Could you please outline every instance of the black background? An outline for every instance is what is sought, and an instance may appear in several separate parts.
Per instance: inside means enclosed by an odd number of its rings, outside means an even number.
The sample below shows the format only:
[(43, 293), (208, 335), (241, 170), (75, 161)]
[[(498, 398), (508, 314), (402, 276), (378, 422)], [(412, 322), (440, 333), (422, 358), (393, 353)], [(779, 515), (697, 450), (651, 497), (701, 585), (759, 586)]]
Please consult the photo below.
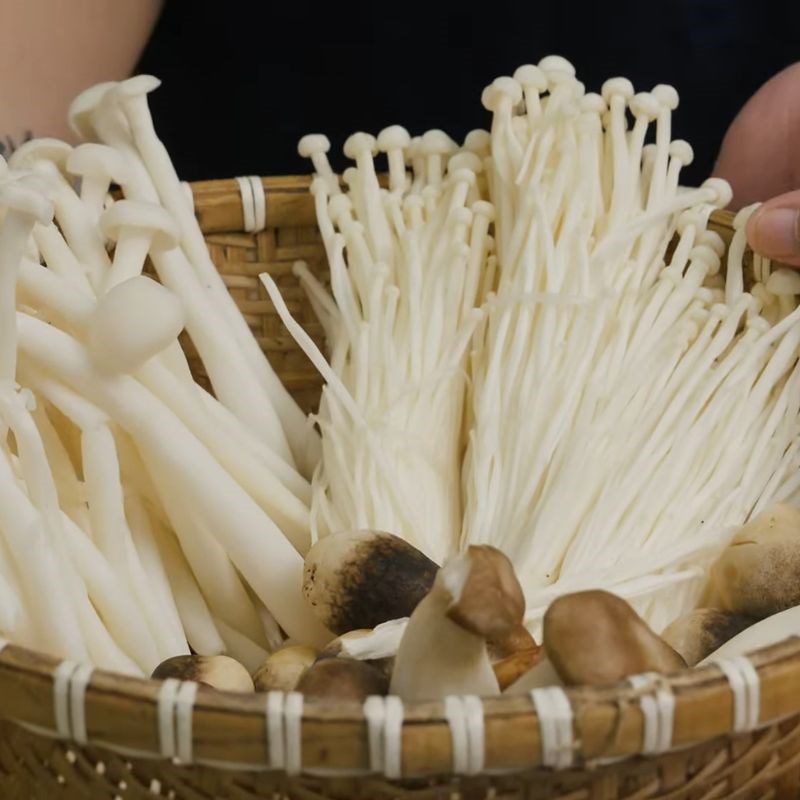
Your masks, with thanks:
[(488, 115), (480, 106), (480, 90), (495, 77), (553, 52), (571, 59), (588, 90), (597, 90), (605, 78), (624, 74), (641, 91), (661, 82), (674, 84), (682, 97), (673, 133), (692, 142), (697, 160), (684, 174), (685, 182), (699, 182), (710, 172), (723, 135), (741, 105), (771, 75), (800, 58), (800, 0), (672, 0), (652, 3), (609, 0), (602, 2), (514, 2), (491, 0), (478, 4), (443, 2), (273, 2), (167, 0), (165, 10), (138, 69), (162, 77), (163, 85), (151, 98), (156, 124), (183, 178), (190, 180), (257, 174), (307, 173), (310, 166), (296, 155), (296, 142), (305, 132), (326, 132), (338, 154), (347, 135), (359, 129), (375, 133), (388, 124), (401, 123), (413, 133), (440, 126), (457, 139), (473, 128), (488, 125)]

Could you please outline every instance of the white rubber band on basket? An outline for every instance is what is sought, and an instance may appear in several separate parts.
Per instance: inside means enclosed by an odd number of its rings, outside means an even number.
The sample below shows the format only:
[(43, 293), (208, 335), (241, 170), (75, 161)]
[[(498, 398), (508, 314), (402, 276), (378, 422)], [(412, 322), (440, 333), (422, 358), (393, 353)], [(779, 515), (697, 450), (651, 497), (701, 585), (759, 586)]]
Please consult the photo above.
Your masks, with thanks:
[(81, 664), (72, 674), (69, 679), (69, 689), (70, 709), (69, 713), (70, 737), (80, 744), (85, 745), (88, 741), (86, 721), (86, 708), (85, 701), (87, 688), (94, 670), (91, 665)]
[(562, 687), (549, 687), (531, 690), (531, 698), (539, 719), (542, 753), (542, 762), (545, 767), (563, 769), (571, 766), (573, 759), (573, 712), (568, 698)]
[(643, 693), (640, 698), (640, 706), (643, 716), (644, 726), (642, 742), (642, 755), (653, 755), (667, 752), (672, 745), (674, 722), (675, 698), (669, 685), (663, 677), (657, 673), (644, 673), (628, 677), (628, 681), (634, 689)]
[(401, 777), (402, 751), (402, 729), (404, 714), (402, 702), (398, 696), (371, 696), (364, 702), (363, 711), (367, 725), (370, 766), (371, 773), (382, 773), (386, 778), (395, 779)]
[(741, 656), (729, 659), (722, 659), (712, 662), (725, 674), (733, 695), (733, 728), (735, 733), (742, 733), (754, 730), (758, 725), (760, 713), (760, 681), (757, 671), (746, 656)]
[(269, 764), (272, 769), (284, 771), (289, 775), (298, 775), (302, 769), (302, 732), (303, 694), (296, 692), (285, 693), (271, 690), (267, 693), (266, 714), (266, 723), (269, 758)]
[(176, 758), (175, 713), (175, 708), (177, 697), (181, 684), (177, 679), (170, 678), (163, 681), (158, 695), (158, 721), (160, 753), (164, 758)]
[(175, 701), (175, 726), (176, 738), (175, 753), (179, 761), (183, 764), (191, 764), (193, 755), (193, 710), (199, 686), (196, 682), (187, 681), (181, 684), (176, 694)]
[(447, 696), (445, 700), (445, 716), (450, 728), (453, 754), (452, 770), (456, 774), (476, 775), (483, 771), (485, 756), (484, 721), (483, 707), (479, 698), (475, 696)]
[(256, 176), (236, 177), (240, 192), (243, 214), (243, 226), (245, 231), (250, 233), (262, 231), (266, 224), (266, 197), (261, 179)]
[(285, 749), (285, 770), (288, 775), (299, 775), (302, 769), (302, 735), (303, 695), (298, 692), (290, 692), (285, 696), (284, 711)]
[(53, 674), (54, 717), (57, 735), (63, 738), (71, 738), (71, 726), (69, 702), (70, 698), (70, 679), (73, 673), (78, 669), (79, 665), (71, 661), (63, 661), (58, 665)]

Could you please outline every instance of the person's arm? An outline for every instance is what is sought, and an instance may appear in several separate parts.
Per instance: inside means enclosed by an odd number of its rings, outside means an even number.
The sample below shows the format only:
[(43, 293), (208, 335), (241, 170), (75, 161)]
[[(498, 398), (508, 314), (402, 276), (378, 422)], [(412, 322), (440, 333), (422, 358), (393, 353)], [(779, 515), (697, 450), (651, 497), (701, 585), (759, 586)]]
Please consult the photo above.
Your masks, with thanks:
[(749, 241), (753, 249), (765, 256), (800, 267), (800, 62), (781, 72), (765, 84), (746, 104), (726, 134), (714, 173), (730, 181), (734, 191), (734, 202), (738, 208), (754, 202), (765, 202), (751, 218), (747, 229)]
[(158, 18), (163, 0), (3, 0), (0, 18), (0, 155), (6, 155), (27, 138), (47, 136), (73, 140), (66, 119), (69, 102), (82, 90), (95, 83), (126, 78), (135, 66)]

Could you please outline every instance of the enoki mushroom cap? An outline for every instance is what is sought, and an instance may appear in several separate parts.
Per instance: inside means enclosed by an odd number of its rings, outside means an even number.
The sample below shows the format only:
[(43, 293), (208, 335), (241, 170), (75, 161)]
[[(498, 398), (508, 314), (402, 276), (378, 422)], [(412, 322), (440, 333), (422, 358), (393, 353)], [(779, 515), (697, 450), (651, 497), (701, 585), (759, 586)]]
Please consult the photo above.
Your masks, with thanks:
[(116, 242), (124, 230), (135, 230), (151, 234), (152, 238), (151, 250), (168, 250), (176, 247), (180, 238), (179, 229), (172, 215), (161, 206), (143, 201), (119, 200), (111, 205), (100, 217), (100, 227), (106, 237)]

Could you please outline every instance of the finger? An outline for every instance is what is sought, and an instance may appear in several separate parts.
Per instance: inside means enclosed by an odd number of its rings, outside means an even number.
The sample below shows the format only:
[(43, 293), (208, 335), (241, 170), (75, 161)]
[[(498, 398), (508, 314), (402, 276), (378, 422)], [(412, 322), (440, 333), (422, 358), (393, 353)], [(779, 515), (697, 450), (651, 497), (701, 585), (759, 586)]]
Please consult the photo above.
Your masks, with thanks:
[(800, 190), (784, 194), (770, 200), (757, 209), (750, 219), (746, 229), (748, 241), (752, 249), (762, 256), (791, 265), (800, 267)]

